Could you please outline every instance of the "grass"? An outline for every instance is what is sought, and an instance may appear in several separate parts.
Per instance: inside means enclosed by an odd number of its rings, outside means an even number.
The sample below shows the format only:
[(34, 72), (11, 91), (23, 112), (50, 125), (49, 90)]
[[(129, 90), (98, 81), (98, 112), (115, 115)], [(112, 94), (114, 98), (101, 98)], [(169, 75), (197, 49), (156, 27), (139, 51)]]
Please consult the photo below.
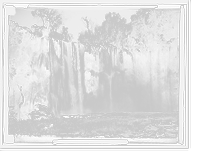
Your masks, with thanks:
[(15, 135), (19, 135), (38, 136), (38, 137), (46, 135), (62, 137), (83, 137), (92, 138), (96, 137), (115, 138), (178, 138), (178, 113), (106, 113), (98, 113), (100, 114), (77, 115), (71, 116), (67, 116), (60, 118), (52, 118), (36, 120), (28, 119), (30, 120), (19, 121), (9, 118), (9, 134)]

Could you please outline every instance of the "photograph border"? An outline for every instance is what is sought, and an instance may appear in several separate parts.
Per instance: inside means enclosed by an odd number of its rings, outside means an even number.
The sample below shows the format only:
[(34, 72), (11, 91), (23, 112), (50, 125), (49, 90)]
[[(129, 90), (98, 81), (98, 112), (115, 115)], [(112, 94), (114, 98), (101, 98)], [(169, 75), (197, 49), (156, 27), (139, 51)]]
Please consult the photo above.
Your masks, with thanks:
[[(22, 148), (20, 149), (27, 148), (44, 148), (48, 149), (57, 148), (61, 149), (63, 148), (72, 149), (70, 148), (77, 149), (81, 148), (90, 149), (120, 149), (118, 148), (125, 149), (138, 149), (136, 148), (145, 149), (163, 149), (168, 148), (172, 149), (188, 147), (188, 121), (189, 115), (188, 92), (188, 58), (189, 53), (188, 27), (189, 27), (188, 23), (189, 19), (188, 20), (189, 9), (188, 4), (178, 4), (180, 3), (174, 4), (147, 4), (149, 3), (143, 4), (126, 4), (118, 3), (114, 4), (114, 3), (107, 4), (97, 3), (99, 4), (93, 3), (78, 3), (80, 4), (74, 3), (3, 3), (3, 31), (2, 52), (3, 50), (2, 59), (2, 77), (1, 75), (2, 81), (2, 94), (1, 99), (2, 97), (2, 105), (1, 109), (2, 117), (2, 129), (0, 133), (2, 132), (1, 139), (2, 137), (2, 142), (1, 147), (9, 149), (10, 148)], [(5, 61), (9, 58), (6, 55), (7, 51), (8, 37), (7, 31), (8, 33), (9, 28), (6, 24), (8, 19), (5, 7), (11, 5), (21, 8), (25, 8), (29, 5), (39, 5), (37, 6), (44, 5), (79, 5), (83, 6), (86, 5), (115, 5), (119, 6), (122, 5), (136, 5), (140, 6), (145, 5), (157, 5), (157, 8), (176, 8), (182, 6), (182, 11), (184, 11), (184, 16), (183, 20), (184, 28), (179, 32), (184, 32), (180, 41), (183, 48), (180, 47), (179, 56), (180, 54), (180, 66), (179, 73), (180, 71), (179, 82), (179, 127), (181, 127), (183, 131), (182, 133), (182, 137), (180, 137), (180, 130), (179, 133), (179, 143), (175, 144), (158, 144), (154, 145), (150, 144), (132, 144), (132, 142), (128, 141), (128, 145), (124, 146), (120, 144), (116, 145), (108, 145), (104, 144), (98, 145), (85, 144), (79, 145), (80, 144), (74, 145), (55, 145), (45, 146), (48, 144), (19, 144), (13, 143), (13, 135), (8, 135), (8, 126), (6, 126), (8, 121), (8, 114), (9, 110), (4, 107), (8, 105), (8, 87), (9, 89), (8, 83), (8, 63)], [(180, 122), (180, 116), (183, 121), (184, 122)], [(184, 85), (183, 89), (180, 85)], [(181, 102), (182, 109), (180, 106), (180, 101)], [(182, 52), (184, 54), (181, 56)], [(182, 110), (180, 114), (180, 109)]]

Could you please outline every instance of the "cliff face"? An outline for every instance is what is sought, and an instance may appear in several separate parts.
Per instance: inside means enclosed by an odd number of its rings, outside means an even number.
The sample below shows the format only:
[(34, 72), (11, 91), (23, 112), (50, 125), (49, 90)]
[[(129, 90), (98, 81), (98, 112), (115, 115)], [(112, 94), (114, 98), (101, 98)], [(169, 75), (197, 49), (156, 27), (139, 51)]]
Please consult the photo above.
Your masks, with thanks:
[[(138, 66), (145, 68), (145, 66), (141, 66), (138, 64), (137, 57), (133, 57), (131, 53), (126, 50), (119, 50), (115, 47), (111, 45), (93, 44), (85, 44), (83, 53), (84, 67), (83, 69), (85, 93), (94, 97), (98, 94), (99, 87), (103, 87), (100, 83), (102, 77), (99, 76), (101, 72), (107, 72), (111, 75), (110, 70), (104, 71), (106, 59), (106, 54), (112, 59), (110, 62), (114, 70), (120, 70), (121, 74), (116, 81), (120, 81), (120, 77), (125, 84), (120, 92), (129, 94), (131, 100), (130, 107), (136, 106), (137, 110), (152, 111), (178, 111), (178, 90), (172, 94), (172, 90), (177, 89), (178, 78), (176, 78), (177, 82), (173, 80), (173, 84), (168, 85), (166, 82), (172, 82), (169, 78), (165, 80), (163, 77), (170, 77), (172, 73), (168, 72), (166, 76), (160, 72), (156, 74), (160, 76), (152, 76), (150, 84), (148, 81), (148, 71), (143, 71), (141, 68), (140, 72), (137, 70)], [(20, 86), (22, 89), (22, 93), (24, 96), (24, 102), (21, 109), (23, 118), (28, 118), (28, 113), (34, 110), (34, 106), (37, 104), (45, 105), (49, 107), (50, 75), (51, 75), (49, 51), (49, 37), (39, 37), (34, 34), (27, 28), (21, 27), (10, 21), (9, 46), (8, 54), (9, 58), (9, 105), (14, 107), (16, 112), (21, 101)], [(62, 62), (62, 40), (56, 38), (52, 38), (55, 53), (61, 64)], [(75, 43), (72, 42), (73, 58), (74, 70), (77, 70), (76, 65), (76, 54)], [(121, 85), (120, 83), (116, 82), (117, 87), (112, 87), (115, 89)], [(150, 108), (150, 100), (152, 101), (153, 109)], [(126, 99), (122, 106), (127, 105)], [(114, 72), (117, 76), (118, 71)], [(168, 104), (171, 103), (171, 106)]]
[[(22, 87), (22, 93), (24, 96), (24, 102), (21, 109), (23, 118), (28, 118), (27, 113), (31, 112), (34, 108), (35, 104), (42, 104), (48, 106), (49, 100), (50, 78), (51, 73), (50, 69), (49, 46), (49, 37), (38, 37), (33, 34), (28, 28), (24, 28), (19, 26), (13, 22), (10, 22), (9, 47), (9, 52), (8, 50), (9, 58), (9, 85), (10, 89), (9, 93), (9, 105), (14, 107), (16, 111), (21, 100), (21, 96), (20, 92), (19, 87)], [(99, 62), (99, 52), (100, 44), (93, 45), (92, 44), (84, 46), (84, 75), (85, 79), (84, 82), (86, 93), (90, 93), (91, 92), (95, 94), (97, 90), (98, 86), (98, 74), (101, 70)], [(54, 49), (58, 58), (62, 60), (61, 53), (62, 48), (61, 44), (61, 40), (54, 38), (52, 38), (54, 45)], [(76, 63), (75, 49), (73, 49), (74, 59), (74, 63)], [(71, 44), (74, 48), (74, 43)], [(75, 65), (74, 68), (76, 70)]]

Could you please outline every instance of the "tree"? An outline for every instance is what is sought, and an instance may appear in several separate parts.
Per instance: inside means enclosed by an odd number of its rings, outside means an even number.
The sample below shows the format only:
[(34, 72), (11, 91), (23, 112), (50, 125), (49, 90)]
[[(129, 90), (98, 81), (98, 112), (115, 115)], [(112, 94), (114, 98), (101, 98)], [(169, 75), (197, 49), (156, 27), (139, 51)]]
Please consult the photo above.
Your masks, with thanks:
[(84, 22), (85, 21), (87, 29), (89, 34), (91, 34), (90, 25), (90, 23), (87, 17), (83, 18)]
[(126, 21), (123, 17), (122, 19), (121, 16), (117, 13), (116, 13), (112, 12), (114, 13), (109, 13), (105, 15), (105, 21), (103, 22), (101, 26), (96, 26), (93, 32), (92, 29), (91, 31), (89, 20), (88, 21), (87, 17), (82, 19), (86, 22), (87, 31), (84, 32), (80, 34), (79, 39), (79, 41), (87, 43), (99, 43), (101, 42), (111, 44), (119, 48), (123, 48), (124, 44), (125, 46), (126, 32), (127, 26)]
[(64, 26), (63, 25), (62, 32), (62, 39), (68, 42), (71, 40), (71, 37), (68, 31), (68, 28)]
[(89, 43), (96, 43), (95, 39), (95, 35), (91, 29), (90, 26), (90, 22), (87, 17), (83, 17), (85, 18), (82, 18), (86, 24), (86, 26), (87, 30), (83, 32), (79, 35), (79, 40), (80, 42), (88, 44)]
[(115, 46), (118, 48), (123, 48), (125, 39), (126, 37), (125, 33), (126, 29), (126, 20), (119, 15), (119, 13), (113, 13), (115, 12), (106, 14), (105, 19), (106, 19), (103, 23), (102, 27), (105, 33), (105, 40), (106, 42)]
[(39, 78), (43, 76), (38, 71), (38, 69), (40, 69), (43, 67), (49, 70), (49, 57), (47, 53), (48, 52), (46, 48), (47, 48), (46, 44), (48, 44), (48, 37), (50, 36), (59, 38), (60, 36), (58, 33), (57, 35), (55, 31), (62, 22), (62, 20), (61, 16), (56, 10), (50, 9), (37, 9), (32, 12), (33, 17), (34, 16), (37, 16), (41, 18), (43, 21), (43, 26), (34, 25), (31, 27), (34, 27), (37, 31), (42, 33), (42, 37), (40, 40), (40, 44), (39, 53), (37, 53), (33, 54), (32, 68), (32, 70), (33, 74), (37, 74)]
[(60, 14), (58, 14), (56, 10), (50, 9), (37, 9), (32, 12), (33, 17), (34, 16), (37, 16), (41, 18), (42, 18), (44, 24), (42, 25), (44, 26), (33, 25), (32, 27), (36, 28), (35, 29), (43, 34), (43, 36), (49, 36), (49, 34), (53, 32), (62, 22), (62, 19)]
[(86, 32), (82, 32), (79, 36), (79, 41), (83, 43), (90, 44), (90, 43), (94, 43), (93, 39), (94, 41), (94, 35), (89, 33), (88, 31), (84, 31)]
[(94, 42), (97, 43), (103, 43), (103, 42), (105, 39), (105, 32), (102, 27), (103, 26), (96, 26), (94, 30)]

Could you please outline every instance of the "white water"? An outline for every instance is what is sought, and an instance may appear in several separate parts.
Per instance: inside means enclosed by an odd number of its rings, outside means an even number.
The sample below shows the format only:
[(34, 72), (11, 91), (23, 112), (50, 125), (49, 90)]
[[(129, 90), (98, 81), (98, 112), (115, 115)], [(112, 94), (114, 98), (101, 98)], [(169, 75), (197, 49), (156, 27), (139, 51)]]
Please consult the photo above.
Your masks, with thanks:
[(119, 55), (120, 63), (123, 64), (123, 57), (122, 50), (120, 50)]
[(74, 63), (73, 55), (72, 44), (73, 43), (69, 42), (62, 41), (62, 50), (61, 52), (64, 57), (64, 66), (66, 63), (67, 68), (67, 72), (65, 69), (64, 74), (68, 73), (67, 74), (67, 78), (65, 82), (66, 83), (68, 83), (68, 90), (65, 91), (68, 92), (69, 96), (69, 105), (71, 114), (78, 113), (78, 106), (77, 108), (78, 101), (77, 97), (76, 80), (76, 76), (73, 65)]
[[(115, 61), (118, 61), (116, 54), (117, 54), (117, 49), (115, 46), (112, 51), (112, 47), (110, 44), (108, 47), (107, 45), (107, 50), (104, 49), (100, 47), (99, 52), (99, 58), (103, 63), (103, 72), (99, 73), (99, 83), (104, 85), (105, 88), (108, 89), (109, 95), (108, 93), (109, 99), (109, 112), (114, 112), (113, 101), (114, 103), (114, 98), (113, 94), (114, 90), (114, 81), (116, 77), (120, 75), (121, 77), (121, 73), (116, 69), (115, 65), (116, 63), (119, 64)], [(105, 96), (107, 96), (106, 93), (107, 92), (104, 92)], [(108, 50), (109, 52), (109, 53), (107, 52)]]
[(76, 69), (76, 71), (74, 67), (73, 46), (71, 42), (68, 42), (62, 41), (62, 45), (61, 56), (62, 57), (58, 58), (55, 52), (54, 46), (53, 42), (51, 38), (49, 38), (50, 70), (51, 68), (50, 85), (50, 104), (52, 111), (53, 112), (55, 116), (59, 116), (63, 114), (83, 114), (84, 112), (84, 84), (83, 71), (84, 67), (83, 56), (84, 48), (79, 46), (79, 44), (74, 44), (75, 48), (76, 66), (75, 64)]
[(62, 70), (61, 65), (58, 58), (55, 53), (54, 46), (53, 42), (51, 38), (49, 38), (49, 48), (50, 66), (51, 73), (50, 82), (50, 103), (52, 111), (56, 117), (59, 113), (60, 107), (63, 106), (62, 102), (62, 98), (61, 94), (59, 90), (59, 83), (58, 83), (60, 80), (62, 75), (60, 71)]
[[(77, 43), (73, 44), (70, 42), (61, 41), (61, 56), (59, 57), (56, 55), (53, 42), (51, 38), (49, 38), (49, 43), (50, 65), (51, 72), (50, 81), (50, 105), (53, 112), (55, 116), (60, 116), (64, 114), (83, 114), (89, 112), (84, 105), (85, 92), (84, 73), (84, 54), (85, 48), (83, 44)], [(107, 102), (109, 112), (114, 112), (114, 104), (113, 106), (115, 100), (114, 96), (117, 86), (119, 82), (117, 77), (123, 77), (121, 73), (118, 69), (116, 65), (120, 61), (120, 57), (116, 55), (118, 50), (112, 46), (108, 46), (107, 51), (102, 45), (99, 49), (99, 56), (100, 66), (102, 66), (102, 72), (99, 73), (99, 83), (104, 86), (104, 91), (103, 95)]]
[(81, 114), (83, 114), (84, 110), (83, 111), (84, 107), (84, 82), (83, 84), (84, 78), (83, 74), (84, 68), (84, 61), (83, 57), (84, 53), (84, 47), (79, 44), (80, 43), (75, 43), (76, 57), (76, 63), (77, 75), (78, 87), (77, 92), (78, 90), (78, 97), (79, 101), (78, 108), (79, 110), (77, 111)]

